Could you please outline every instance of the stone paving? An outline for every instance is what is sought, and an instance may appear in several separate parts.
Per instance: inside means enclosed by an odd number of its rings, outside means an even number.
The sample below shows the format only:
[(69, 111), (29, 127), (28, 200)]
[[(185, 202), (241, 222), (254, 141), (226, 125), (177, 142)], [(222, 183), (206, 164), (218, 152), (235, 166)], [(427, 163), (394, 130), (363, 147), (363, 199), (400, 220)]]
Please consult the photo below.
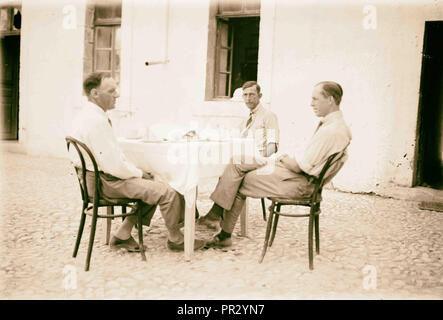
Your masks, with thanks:
[[(142, 262), (139, 253), (113, 252), (104, 244), (105, 221), (99, 219), (90, 272), (84, 271), (89, 226), (87, 222), (77, 259), (71, 257), (80, 216), (81, 202), (78, 184), (68, 160), (40, 157), (3, 152), (1, 156), (1, 194), (0, 299), (443, 299), (443, 213), (419, 210), (417, 202), (368, 195), (345, 193), (325, 189), (320, 221), (321, 253), (315, 257), (313, 272), (308, 269), (307, 244), (307, 219), (281, 217), (274, 245), (268, 251), (262, 264), (258, 263), (263, 243), (266, 224), (262, 217), (259, 199), (250, 201), (249, 238), (238, 237), (238, 228), (233, 236), (234, 246), (228, 250), (211, 249), (196, 252), (191, 262), (186, 262), (182, 253), (170, 252), (166, 246), (166, 231), (159, 211), (155, 214), (150, 228), (145, 228), (144, 239), (148, 247), (147, 262)], [(208, 197), (213, 184), (209, 183), (200, 188), (198, 206), (203, 214), (212, 204)], [(211, 232), (197, 229), (197, 237), (210, 238)], [(121, 222), (116, 219), (113, 223), (114, 231)]]

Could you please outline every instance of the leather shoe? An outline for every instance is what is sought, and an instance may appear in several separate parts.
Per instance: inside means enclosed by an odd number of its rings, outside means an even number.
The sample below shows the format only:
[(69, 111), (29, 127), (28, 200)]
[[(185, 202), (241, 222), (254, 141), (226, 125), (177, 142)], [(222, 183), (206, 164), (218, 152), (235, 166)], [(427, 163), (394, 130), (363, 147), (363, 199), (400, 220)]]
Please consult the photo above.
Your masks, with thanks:
[[(184, 251), (184, 242), (180, 243), (176, 243), (169, 240), (167, 242), (168, 249), (172, 251)], [(204, 247), (206, 242), (202, 240), (196, 239), (194, 241), (194, 251), (197, 250), (198, 250)]]
[(224, 248), (232, 246), (232, 241), (231, 237), (220, 240), (219, 236), (217, 233), (211, 240), (206, 243), (205, 248)]
[[(125, 249), (129, 252), (138, 252), (141, 250), (140, 249), (139, 245), (131, 235), (129, 239), (123, 240), (118, 238), (114, 236), (113, 235), (110, 241), (110, 245), (111, 249), (116, 250), (121, 249)], [(147, 247), (144, 245), (145, 251)]]
[(215, 220), (208, 218), (207, 215), (202, 217), (201, 217), (197, 220), (197, 224), (201, 226), (205, 226), (207, 228), (211, 230), (220, 230), (221, 228), (220, 224), (221, 220), (222, 219)]

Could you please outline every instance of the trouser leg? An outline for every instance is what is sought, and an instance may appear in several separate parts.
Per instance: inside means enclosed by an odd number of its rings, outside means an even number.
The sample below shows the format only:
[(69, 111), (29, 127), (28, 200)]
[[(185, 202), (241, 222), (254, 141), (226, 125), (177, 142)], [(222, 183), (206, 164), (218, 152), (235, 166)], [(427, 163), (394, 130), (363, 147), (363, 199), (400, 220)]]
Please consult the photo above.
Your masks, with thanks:
[(243, 181), (244, 176), (249, 172), (258, 168), (260, 166), (256, 164), (234, 164), (230, 163), (225, 169), (217, 184), (216, 188), (210, 197), (215, 203), (226, 210), (230, 210), (232, 207), (237, 193)]
[[(113, 180), (107, 180), (103, 179), (103, 192), (109, 197), (119, 198), (120, 197), (143, 200), (142, 201), (147, 205), (142, 208), (149, 214), (153, 215), (153, 206), (158, 205), (169, 233), (174, 239), (180, 236), (180, 224), (184, 218), (184, 197), (177, 192), (168, 185), (164, 183), (140, 178), (133, 178), (124, 180), (119, 179)], [(135, 223), (136, 219), (131, 222)]]
[(167, 229), (168, 229), (169, 235), (170, 240), (174, 242), (180, 241), (184, 238), (180, 231), (181, 225), (184, 220), (184, 210), (185, 204), (184, 197), (180, 194), (171, 188), (168, 188), (167, 192), (164, 195), (159, 203), (160, 210)]
[(233, 202), (233, 204), (231, 210), (224, 210), (223, 214), (223, 218), (221, 222), (221, 226), (223, 231), (227, 233), (232, 234), (233, 231), (235, 227), (235, 225), (240, 215), (245, 204), (246, 197), (239, 193), (237, 193)]

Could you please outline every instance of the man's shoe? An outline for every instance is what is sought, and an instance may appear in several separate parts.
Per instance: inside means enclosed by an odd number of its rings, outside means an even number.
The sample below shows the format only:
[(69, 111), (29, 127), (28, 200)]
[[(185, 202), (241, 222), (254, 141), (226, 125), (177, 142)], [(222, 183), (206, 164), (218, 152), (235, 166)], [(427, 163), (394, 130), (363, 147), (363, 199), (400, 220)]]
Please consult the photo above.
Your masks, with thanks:
[[(110, 245), (111, 249), (116, 250), (121, 249), (125, 249), (129, 252), (139, 252), (140, 250), (139, 244), (136, 242), (132, 236), (130, 236), (130, 238), (126, 240), (122, 240), (114, 236), (113, 235), (110, 241)], [(146, 246), (144, 245), (145, 250), (146, 250)]]
[[(176, 243), (169, 240), (167, 242), (168, 249), (172, 251), (184, 251), (184, 242), (180, 243)], [(204, 247), (206, 242), (202, 240), (196, 239), (194, 241), (194, 251), (197, 250), (198, 250)]]
[(232, 241), (231, 237), (220, 240), (219, 235), (217, 234), (208, 242), (206, 243), (205, 248), (224, 248), (232, 246)]
[(221, 219), (214, 220), (209, 218), (208, 219), (208, 215), (201, 217), (197, 220), (197, 224), (205, 227), (211, 230), (220, 230), (221, 228), (220, 224), (221, 220)]

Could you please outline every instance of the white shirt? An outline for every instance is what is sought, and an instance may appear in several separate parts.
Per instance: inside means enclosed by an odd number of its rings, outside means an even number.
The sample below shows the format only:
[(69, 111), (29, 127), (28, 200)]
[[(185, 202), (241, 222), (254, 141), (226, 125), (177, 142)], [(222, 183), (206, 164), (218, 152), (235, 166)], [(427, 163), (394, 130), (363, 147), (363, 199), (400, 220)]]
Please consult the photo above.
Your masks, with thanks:
[(340, 110), (331, 113), (324, 117), (321, 124), (310, 140), (301, 158), (297, 160), (299, 167), (306, 173), (313, 176), (318, 176), (327, 160), (329, 156), (346, 148), (352, 138), (350, 131), (344, 120), (342, 112)]
[[(119, 146), (107, 116), (103, 109), (93, 103), (88, 101), (73, 122), (72, 137), (84, 143), (90, 149), (94, 156), (99, 170), (112, 175), (121, 179), (126, 179), (134, 177), (142, 177), (143, 172), (128, 160)], [(87, 170), (94, 171), (93, 166), (85, 152), (84, 154)], [(78, 166), (79, 162), (78, 155), (73, 156), (71, 151), (71, 158), (74, 164)], [(72, 151), (76, 153), (75, 148), (71, 146)]]
[(270, 143), (274, 143), (278, 145), (279, 141), (279, 128), (277, 116), (269, 110), (263, 107), (260, 102), (250, 113), (252, 120), (248, 126), (246, 126), (247, 120), (243, 121), (241, 125), (242, 130), (240, 134), (244, 137), (253, 138), (257, 151), (261, 154), (266, 153), (267, 149), (267, 145)]

